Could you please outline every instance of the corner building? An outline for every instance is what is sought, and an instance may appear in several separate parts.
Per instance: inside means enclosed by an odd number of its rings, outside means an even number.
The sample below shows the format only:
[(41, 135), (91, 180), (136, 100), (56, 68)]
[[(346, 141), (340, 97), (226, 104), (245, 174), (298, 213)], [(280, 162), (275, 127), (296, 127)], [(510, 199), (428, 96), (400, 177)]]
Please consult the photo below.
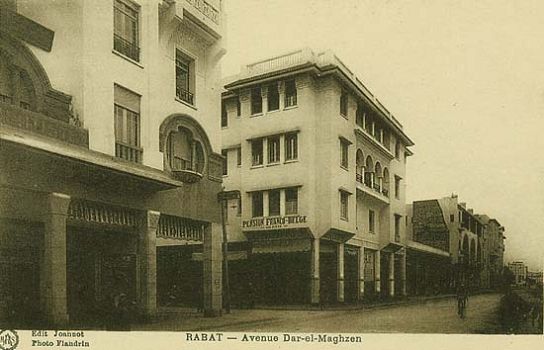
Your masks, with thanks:
[(216, 118), (220, 108), (220, 60), (224, 53), (225, 20), (221, 1), (97, 0), (18, 1), (3, 0), (0, 6), (0, 322), (26, 327), (36, 320), (47, 327), (99, 323), (113, 308), (113, 298), (122, 294), (135, 303), (141, 318), (153, 318), (158, 305), (169, 297), (172, 303), (191, 305), (203, 302), (205, 315), (220, 315), (222, 306), (220, 207), (216, 195), (221, 191), (221, 169), (220, 142), (214, 136), (220, 132)]
[(231, 199), (226, 204), (231, 286), (234, 301), (244, 302), (250, 294), (259, 303), (314, 303), (357, 302), (367, 297), (404, 295), (405, 289), (405, 164), (413, 143), (404, 132), (402, 126), (350, 70), (330, 51), (316, 54), (307, 48), (248, 65), (225, 85), (221, 118), (222, 132), (222, 154), (225, 158), (223, 180), (226, 191), (240, 191), (240, 199)]

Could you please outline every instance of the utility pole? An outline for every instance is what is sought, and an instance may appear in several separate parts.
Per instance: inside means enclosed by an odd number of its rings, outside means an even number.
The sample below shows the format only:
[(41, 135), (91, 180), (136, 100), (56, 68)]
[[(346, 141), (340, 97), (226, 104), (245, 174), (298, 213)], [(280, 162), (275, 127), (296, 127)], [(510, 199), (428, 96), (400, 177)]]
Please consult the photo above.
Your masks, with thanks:
[(226, 314), (230, 314), (230, 289), (229, 280), (228, 257), (228, 243), (226, 226), (225, 209), (226, 204), (228, 199), (223, 197), (220, 202), (221, 204), (221, 219), (222, 223), (223, 243), (223, 252), (224, 272), (225, 276), (224, 281), (224, 290), (225, 306), (225, 310)]
[(222, 224), (223, 244), (223, 261), (224, 279), (223, 294), (225, 301), (225, 313), (229, 314), (231, 309), (230, 298), (229, 270), (228, 261), (228, 241), (226, 225), (226, 215), (225, 208), (228, 208), (227, 204), (229, 199), (240, 199), (240, 191), (224, 191), (224, 190), (218, 194), (218, 199), (220, 203), (221, 207), (221, 220)]

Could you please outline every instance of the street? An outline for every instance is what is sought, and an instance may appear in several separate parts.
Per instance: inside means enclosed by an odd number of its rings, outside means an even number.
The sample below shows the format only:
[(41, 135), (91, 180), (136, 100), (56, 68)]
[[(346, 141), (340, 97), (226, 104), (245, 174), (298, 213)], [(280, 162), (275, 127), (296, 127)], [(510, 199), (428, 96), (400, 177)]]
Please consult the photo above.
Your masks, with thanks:
[(204, 318), (199, 315), (186, 313), (182, 314), (172, 311), (156, 323), (136, 327), (132, 329), (143, 330), (187, 331), (204, 330), (239, 332), (319, 332), (336, 333), (451, 333), (455, 334), (480, 333), (495, 333), (499, 328), (497, 317), (497, 311), (499, 306), (500, 294), (484, 294), (471, 297), (468, 304), (466, 319), (460, 319), (457, 315), (455, 298), (449, 297), (434, 299), (421, 302), (370, 308), (333, 311), (305, 310), (233, 310), (231, 314), (218, 318)]

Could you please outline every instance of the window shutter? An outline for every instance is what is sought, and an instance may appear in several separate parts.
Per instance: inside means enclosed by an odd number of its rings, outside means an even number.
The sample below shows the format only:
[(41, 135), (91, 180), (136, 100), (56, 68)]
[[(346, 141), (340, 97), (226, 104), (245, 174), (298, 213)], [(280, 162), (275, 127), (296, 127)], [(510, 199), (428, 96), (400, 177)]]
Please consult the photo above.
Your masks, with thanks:
[(115, 103), (140, 115), (140, 96), (118, 85), (114, 85), (114, 97)]

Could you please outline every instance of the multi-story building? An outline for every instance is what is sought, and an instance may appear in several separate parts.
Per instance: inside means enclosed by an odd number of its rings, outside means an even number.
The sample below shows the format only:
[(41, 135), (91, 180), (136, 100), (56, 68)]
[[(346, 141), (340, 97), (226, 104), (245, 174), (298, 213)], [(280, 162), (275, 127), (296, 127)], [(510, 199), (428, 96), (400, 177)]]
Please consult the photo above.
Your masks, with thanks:
[(92, 321), (84, 318), (112, 308), (112, 298), (122, 294), (136, 302), (141, 316), (153, 316), (162, 298), (177, 302), (198, 303), (202, 296), (206, 315), (221, 313), (221, 224), (217, 193), (221, 191), (221, 146), (218, 138), (219, 126), (215, 117), (220, 111), (220, 59), (224, 53), (225, 20), (221, 1), (112, 0), (74, 1), (2, 0), (0, 5), (0, 318), (23, 323), (42, 317), (48, 325)]
[[(411, 293), (434, 292), (452, 289), (457, 282), (465, 283), (472, 288), (489, 288), (489, 260), (491, 246), (488, 238), (486, 216), (476, 215), (472, 209), (466, 209), (466, 203), (459, 203), (457, 194), (450, 197), (421, 201), (415, 201), (407, 206), (408, 217), (407, 222), (409, 241), (407, 245), (409, 250), (408, 273)], [(442, 267), (437, 270), (436, 265), (439, 260)], [(449, 255), (449, 263), (445, 260)]]
[(233, 256), (232, 283), (234, 296), (242, 295), (248, 284), (258, 302), (296, 303), (340, 302), (361, 300), (365, 294), (401, 295), (404, 291), (405, 199), (406, 161), (413, 143), (403, 130), (402, 126), (351, 71), (330, 51), (316, 54), (308, 48), (244, 66), (240, 74), (227, 83), (223, 94), (222, 129), (223, 155), (226, 160), (223, 179), (227, 191), (240, 191), (240, 199), (231, 199), (226, 206), (228, 236)]
[(498, 288), (502, 286), (502, 275), (504, 263), (504, 253), (505, 249), (504, 242), (506, 238), (504, 234), (505, 228), (501, 225), (497, 219), (490, 218), (486, 215), (482, 215), (478, 217), (485, 223), (485, 249), (484, 254), (486, 261), (487, 272), (486, 276), (488, 280), (487, 285), (492, 288)]
[(528, 268), (523, 261), (513, 261), (515, 262), (508, 263), (507, 267), (513, 274), (514, 275), (514, 279), (513, 284), (518, 285), (522, 285), (526, 284), (526, 281), (528, 272)]

